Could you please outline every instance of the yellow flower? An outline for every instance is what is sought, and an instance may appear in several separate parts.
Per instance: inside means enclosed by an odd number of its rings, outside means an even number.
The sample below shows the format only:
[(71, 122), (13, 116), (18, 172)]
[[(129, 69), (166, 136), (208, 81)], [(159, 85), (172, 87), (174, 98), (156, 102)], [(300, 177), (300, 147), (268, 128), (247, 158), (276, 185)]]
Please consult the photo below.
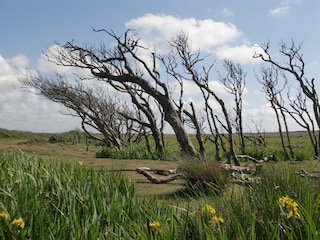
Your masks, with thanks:
[(24, 228), (25, 224), (22, 218), (21, 217), (17, 219), (16, 219), (11, 222), (9, 226), (11, 230), (13, 226), (17, 227), (20, 227), (22, 229)]
[(298, 212), (298, 203), (289, 197), (287, 195), (286, 197), (282, 197), (279, 199), (279, 203), (282, 207), (287, 209), (290, 212), (287, 214), (287, 218), (290, 218), (294, 216), (300, 217), (300, 214)]
[(216, 213), (216, 210), (211, 205), (207, 204), (206, 203), (205, 207), (202, 208), (202, 213), (209, 213), (213, 215), (217, 214)]
[(3, 219), (5, 220), (3, 221), (7, 221), (9, 217), (7, 213), (3, 212), (1, 213), (0, 214), (0, 218)]
[(154, 222), (149, 223), (149, 227), (152, 231), (160, 228), (161, 226), (160, 222), (156, 221)]
[(214, 224), (216, 224), (220, 222), (220, 223), (224, 223), (224, 219), (221, 217), (213, 216), (211, 220)]

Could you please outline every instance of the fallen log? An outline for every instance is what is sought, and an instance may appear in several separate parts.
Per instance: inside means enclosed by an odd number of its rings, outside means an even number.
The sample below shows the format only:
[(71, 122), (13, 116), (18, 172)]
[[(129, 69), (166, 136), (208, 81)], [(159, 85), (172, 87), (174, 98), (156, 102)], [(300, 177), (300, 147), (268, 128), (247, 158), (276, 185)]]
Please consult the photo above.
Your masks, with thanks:
[(244, 158), (253, 162), (257, 163), (261, 163), (271, 161), (276, 161), (276, 157), (273, 155), (267, 156), (261, 159), (257, 159), (251, 156), (247, 155), (238, 155), (238, 158)]
[(297, 174), (301, 176), (302, 177), (312, 178), (316, 178), (316, 179), (320, 178), (320, 175), (318, 170), (315, 170), (310, 173), (302, 169), (301, 171), (297, 172), (294, 173)]
[(248, 166), (242, 166), (244, 167), (238, 166), (234, 166), (230, 164), (223, 164), (221, 165), (222, 169), (223, 169), (229, 172), (234, 172), (250, 174), (254, 173), (256, 170), (255, 168)]
[(166, 176), (161, 178), (154, 176), (150, 173), (147, 171), (152, 171), (156, 170), (151, 168), (145, 167), (140, 167), (136, 169), (137, 173), (141, 174), (147, 178), (151, 183), (160, 184), (164, 184), (182, 177), (182, 174), (174, 172), (174, 170), (159, 169), (156, 169), (159, 173), (159, 170), (161, 170), (160, 173), (167, 172), (167, 173), (171, 172), (171, 174), (167, 175)]
[(162, 169), (154, 168), (144, 167), (140, 167), (137, 169), (147, 171), (151, 171), (155, 173), (156, 174), (166, 176), (171, 175), (177, 173), (177, 169)]

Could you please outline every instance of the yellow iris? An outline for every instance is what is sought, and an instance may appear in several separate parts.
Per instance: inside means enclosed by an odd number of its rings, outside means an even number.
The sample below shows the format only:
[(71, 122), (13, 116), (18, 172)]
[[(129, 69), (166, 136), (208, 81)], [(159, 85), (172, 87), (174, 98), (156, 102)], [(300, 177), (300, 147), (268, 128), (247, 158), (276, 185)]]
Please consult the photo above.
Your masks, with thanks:
[(211, 220), (214, 224), (220, 223), (224, 223), (224, 219), (221, 217), (213, 216)]
[(224, 223), (224, 219), (222, 217), (218, 217), (216, 214), (217, 213), (215, 209), (215, 208), (208, 204), (206, 204), (202, 209), (202, 214), (209, 214), (210, 218), (211, 216), (211, 220), (214, 224), (223, 223)]
[(149, 223), (149, 226), (151, 230), (155, 230), (160, 228), (161, 226), (160, 222), (157, 221)]
[(7, 213), (3, 212), (1, 213), (0, 214), (0, 218), (4, 219), (4, 221), (7, 221), (9, 217)]
[(24, 228), (25, 224), (22, 218), (21, 217), (17, 219), (16, 219), (11, 222), (9, 226), (11, 230), (13, 227), (20, 227), (22, 229)]
[(202, 208), (202, 213), (209, 213), (213, 215), (217, 214), (216, 213), (216, 212), (215, 208), (208, 204), (206, 204), (205, 207)]
[(294, 216), (300, 217), (300, 214), (298, 212), (298, 203), (289, 197), (287, 195), (286, 197), (282, 197), (279, 199), (279, 203), (282, 207), (287, 209), (290, 212), (287, 214), (287, 218), (290, 218)]

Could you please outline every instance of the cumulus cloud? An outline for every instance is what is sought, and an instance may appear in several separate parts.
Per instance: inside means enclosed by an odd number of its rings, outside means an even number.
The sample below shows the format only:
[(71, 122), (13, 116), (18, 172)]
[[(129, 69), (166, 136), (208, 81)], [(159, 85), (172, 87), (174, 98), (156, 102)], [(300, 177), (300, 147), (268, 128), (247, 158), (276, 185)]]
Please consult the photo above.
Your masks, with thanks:
[(65, 54), (67, 57), (69, 53), (65, 51), (65, 49), (58, 45), (51, 45), (46, 52), (42, 54), (37, 63), (37, 70), (42, 73), (49, 74), (56, 73), (64, 75), (72, 75), (76, 73), (80, 76), (87, 76), (89, 73), (90, 75), (89, 70), (85, 69), (82, 69), (69, 66), (64, 66), (58, 65), (54, 62), (55, 56), (57, 56), (61, 53)]
[(62, 74), (71, 73), (71, 71), (70, 67), (63, 67), (56, 64), (51, 61), (48, 61), (48, 55), (49, 57), (60, 54), (58, 52), (65, 51), (63, 48), (58, 45), (53, 45), (49, 47), (46, 53), (42, 54), (40, 59), (38, 61), (38, 70), (43, 73), (58, 73)]
[[(162, 14), (158, 15), (151, 14), (147, 14), (143, 16), (131, 20), (126, 23), (127, 28), (136, 30), (141, 38), (142, 44), (152, 47), (155, 46), (158, 52), (166, 52), (169, 48), (169, 40), (180, 32), (183, 31), (188, 34), (190, 42), (192, 48), (198, 50), (200, 48), (201, 52), (208, 53), (215, 55), (220, 59), (230, 59), (235, 60), (241, 64), (249, 64), (256, 63), (258, 59), (253, 59), (253, 54), (260, 49), (251, 44), (243, 35), (243, 33), (234, 25), (230, 23), (215, 21), (211, 19), (198, 20), (193, 18), (181, 18), (169, 15)], [(224, 9), (225, 14), (231, 15), (232, 12), (227, 9)]]
[(0, 123), (2, 128), (20, 130), (25, 130), (39, 132), (49, 132), (66, 131), (81, 125), (79, 121), (73, 117), (64, 115), (61, 114), (61, 111), (67, 112), (61, 105), (46, 100), (42, 97), (36, 95), (34, 91), (23, 91), (19, 89), (19, 82), (17, 77), (20, 72), (25, 72), (28, 70), (23, 68), (27, 66), (29, 61), (25, 56), (19, 54), (10, 59), (4, 59), (0, 54)]
[[(183, 91), (184, 95), (188, 97), (193, 96), (197, 96), (198, 98), (202, 98), (202, 93), (199, 88), (193, 81), (184, 81), (183, 84)], [(210, 89), (214, 89), (215, 93), (220, 96), (227, 95), (229, 95), (226, 90), (223, 84), (218, 81), (213, 79), (213, 80), (210, 81), (209, 84)], [(180, 94), (180, 85), (178, 84), (172, 84), (171, 87), (172, 93), (178, 95)]]
[(244, 45), (235, 46), (231, 46), (227, 45), (219, 47), (217, 50), (216, 54), (218, 58), (222, 60), (225, 59), (231, 60), (239, 63), (244, 64), (256, 63), (260, 61), (259, 59), (252, 57), (256, 54), (263, 54), (262, 49), (259, 47), (254, 45), (250, 46), (246, 45), (242, 44)]
[(18, 82), (16, 77), (17, 71), (17, 70), (10, 65), (9, 61), (5, 59), (0, 55), (0, 91), (3, 92), (10, 88), (14, 87)]
[(142, 37), (143, 40), (162, 49), (168, 47), (168, 41), (179, 32), (183, 31), (188, 33), (191, 44), (196, 49), (206, 50), (235, 40), (243, 34), (237, 29), (235, 25), (228, 23), (214, 21), (210, 19), (198, 20), (194, 18), (181, 18), (163, 14), (159, 15), (147, 14), (139, 18), (133, 19), (125, 24), (127, 28), (133, 29), (137, 30)]
[(22, 54), (19, 54), (13, 57), (13, 58), (8, 60), (9, 62), (10, 63), (15, 66), (19, 68), (27, 68), (29, 64), (30, 60), (26, 56)]

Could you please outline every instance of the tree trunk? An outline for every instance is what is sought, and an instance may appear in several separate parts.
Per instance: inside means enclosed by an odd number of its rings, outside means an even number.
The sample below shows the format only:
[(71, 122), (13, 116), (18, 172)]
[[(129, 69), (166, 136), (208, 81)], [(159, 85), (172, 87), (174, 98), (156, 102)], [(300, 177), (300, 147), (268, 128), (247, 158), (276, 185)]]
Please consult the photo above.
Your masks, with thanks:
[(180, 118), (178, 114), (173, 105), (172, 101), (169, 99), (165, 99), (165, 101), (163, 101), (163, 107), (165, 115), (165, 119), (170, 125), (175, 133), (176, 137), (177, 140), (180, 146), (182, 154), (185, 154), (194, 157), (199, 157), (199, 154), (195, 149), (188, 135)]

